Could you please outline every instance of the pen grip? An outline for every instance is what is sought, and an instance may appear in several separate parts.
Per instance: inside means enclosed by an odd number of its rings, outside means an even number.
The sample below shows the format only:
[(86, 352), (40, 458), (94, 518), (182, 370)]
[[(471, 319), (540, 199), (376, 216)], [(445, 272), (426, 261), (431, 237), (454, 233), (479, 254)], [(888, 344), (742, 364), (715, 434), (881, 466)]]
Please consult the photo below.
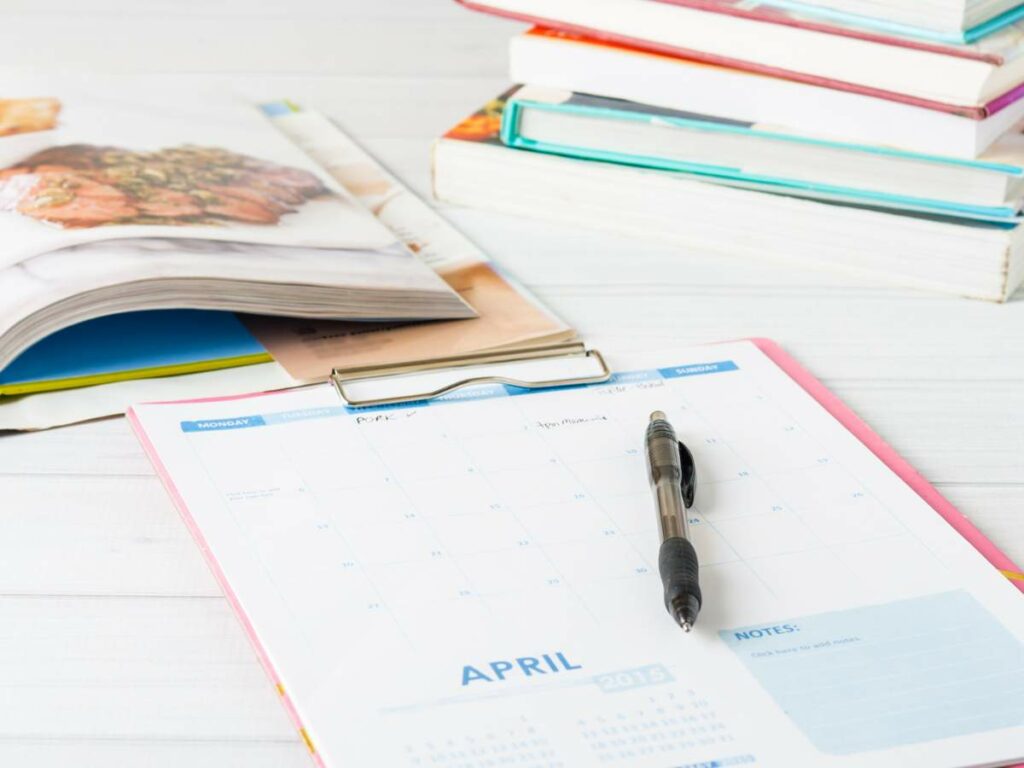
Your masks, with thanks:
[(665, 605), (670, 614), (677, 616), (679, 607), (688, 605), (695, 616), (702, 603), (702, 597), (699, 585), (699, 565), (696, 551), (690, 541), (681, 537), (670, 537), (663, 541), (659, 550), (659, 570), (664, 588)]

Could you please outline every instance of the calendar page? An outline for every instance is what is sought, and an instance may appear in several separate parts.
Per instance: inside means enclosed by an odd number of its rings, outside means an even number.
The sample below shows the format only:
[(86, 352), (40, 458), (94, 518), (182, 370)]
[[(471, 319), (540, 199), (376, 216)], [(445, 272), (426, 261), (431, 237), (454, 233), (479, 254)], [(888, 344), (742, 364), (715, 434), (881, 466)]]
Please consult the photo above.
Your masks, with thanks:
[[(965, 766), (1002, 764), (1024, 758), (1024, 598), (932, 509), (751, 342), (739, 342), (679, 350), (666, 360), (616, 360), (621, 371), (605, 384), (533, 392), (497, 385), (479, 386), (427, 403), (352, 410), (327, 385), (261, 396), (136, 407), (136, 428), (300, 723), (315, 760), (324, 765), (439, 768), (627, 766), (637, 768), (728, 766)], [(695, 457), (699, 477), (689, 525), (700, 560), (704, 605), (693, 633), (683, 634), (665, 610), (657, 568), (658, 532), (643, 454), (645, 427), (653, 410), (663, 410)]]

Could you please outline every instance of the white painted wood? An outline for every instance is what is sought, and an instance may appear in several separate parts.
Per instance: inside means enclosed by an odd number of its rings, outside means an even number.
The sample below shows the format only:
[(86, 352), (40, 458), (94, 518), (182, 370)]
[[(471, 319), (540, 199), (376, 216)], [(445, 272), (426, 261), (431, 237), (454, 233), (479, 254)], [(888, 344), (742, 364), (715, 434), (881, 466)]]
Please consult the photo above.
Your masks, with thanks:
[(0, 757), (7, 766), (73, 766), (77, 768), (104, 768), (108, 766), (130, 766), (137, 768), (307, 768), (312, 764), (304, 749), (290, 742), (232, 741), (197, 740), (182, 742), (149, 738), (136, 740), (128, 739), (90, 739), (47, 737), (48, 738), (0, 741)]
[(0, 596), (134, 597), (193, 597), (216, 598), (221, 594), (199, 551), (181, 523), (159, 480), (155, 476), (38, 474), (0, 477), (0, 496), (4, 501), (0, 514), (0, 530), (4, 531), (0, 564)]
[(4, 717), (0, 722), (0, 738), (51, 736), (82, 738), (245, 741), (254, 740), (288, 741), (295, 735), (273, 695), (267, 696), (266, 680), (226, 603), (218, 598), (90, 598), (23, 596), (0, 598), (4, 630), (0, 638), (0, 670), (3, 676)]
[(968, 484), (938, 484), (938, 489), (990, 538), (1000, 546), (1019, 566), (1024, 560), (1024, 484), (988, 485)]
[[(0, 766), (293, 767), (309, 765), (305, 748), (284, 715), (249, 646), (123, 419), (0, 439)], [(629, 346), (655, 347), (756, 335), (774, 337), (841, 396), (1014, 558), (1024, 561), (1024, 300), (1000, 306), (905, 291), (812, 271), (642, 243), (476, 211), (444, 208), (446, 215), (610, 356)], [(0, 11), (0, 66), (189, 73), (201, 81), (219, 80), (257, 100), (287, 97), (330, 114), (422, 195), (429, 192), (429, 146), (433, 138), (504, 87), (505, 39), (520, 27), (469, 13), (448, 0), (295, 0), (285, 4), (263, 0), (5, 0)]]

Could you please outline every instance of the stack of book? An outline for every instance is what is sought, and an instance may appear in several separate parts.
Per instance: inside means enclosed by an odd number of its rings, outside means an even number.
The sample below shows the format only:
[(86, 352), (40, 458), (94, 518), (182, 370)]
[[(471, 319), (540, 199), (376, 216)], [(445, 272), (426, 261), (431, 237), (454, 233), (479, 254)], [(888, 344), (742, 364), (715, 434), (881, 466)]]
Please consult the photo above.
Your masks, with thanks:
[(511, 79), (518, 84), (449, 131), (435, 146), (434, 191), (441, 200), (557, 220), (732, 254), (795, 260), (913, 286), (998, 301), (1006, 300), (1024, 279), (1024, 235), (1020, 226), (1024, 176), (1024, 10), (1020, 0), (825, 0), (753, 2), (746, 0), (459, 0), (469, 8), (536, 24), (511, 42)]

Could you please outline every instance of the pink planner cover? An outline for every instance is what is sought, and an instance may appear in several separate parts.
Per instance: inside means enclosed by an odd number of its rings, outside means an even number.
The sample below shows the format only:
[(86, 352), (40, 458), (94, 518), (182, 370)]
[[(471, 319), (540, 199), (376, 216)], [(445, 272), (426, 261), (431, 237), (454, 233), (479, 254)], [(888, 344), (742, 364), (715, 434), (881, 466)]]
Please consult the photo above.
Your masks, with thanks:
[[(167, 492), (182, 518), (185, 525), (197, 545), (220, 588), (246, 634), (262, 667), (273, 685), (289, 718), (295, 726), (307, 749), (316, 768), (328, 768), (317, 751), (280, 676), (274, 667), (266, 648), (262, 644), (253, 626), (188, 507), (140, 422), (133, 407), (126, 412), (126, 417)], [(245, 399), (274, 393), (261, 392), (245, 395), (198, 398), (187, 402), (210, 402)]]
[[(488, 5), (485, 1), (471, 0), (454, 0), (469, 9), (533, 24), (544, 30), (554, 30), (585, 41), (608, 44), (649, 53), (655, 53), (712, 64), (817, 86), (850, 92), (979, 120), (989, 117), (1024, 97), (1024, 84), (1018, 85), (984, 105), (956, 105), (897, 92), (769, 66), (750, 61), (664, 44), (620, 34), (611, 30), (573, 24), (554, 18), (547, 18), (513, 12)], [(675, 4), (697, 7), (693, 2)], [(915, 44), (902, 46), (916, 48), (922, 47)], [(867, 40), (864, 35), (850, 35)]]
[(750, 340), (770, 359), (808, 393), (939, 514), (1022, 592), (1024, 592), (1024, 575), (1014, 562), (981, 532), (903, 458), (834, 394), (776, 343), (770, 339), (756, 338)]
[[(904, 459), (835, 395), (775, 342), (764, 338), (750, 338), (751, 342), (854, 435), (892, 471), (906, 483), (1022, 592), (1024, 592), (1024, 573)], [(132, 407), (126, 415), (143, 448), (208, 564), (211, 571), (249, 638), (259, 660), (279, 695), (287, 713), (297, 729), (318, 768), (327, 768), (301, 721), (296, 708), (225, 575)], [(210, 402), (245, 399), (271, 393), (253, 393), (248, 395), (202, 398), (186, 402)], [(1007, 768), (1024, 768), (1023, 764)]]

